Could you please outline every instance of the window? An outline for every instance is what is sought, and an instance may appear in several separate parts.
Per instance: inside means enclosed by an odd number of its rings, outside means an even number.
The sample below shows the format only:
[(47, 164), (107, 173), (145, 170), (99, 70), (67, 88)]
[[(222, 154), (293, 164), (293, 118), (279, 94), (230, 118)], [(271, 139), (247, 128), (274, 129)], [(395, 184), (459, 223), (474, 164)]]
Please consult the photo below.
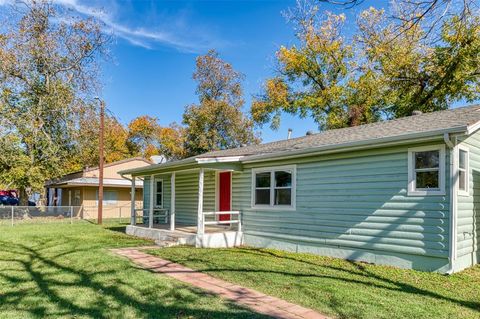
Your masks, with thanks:
[(271, 172), (260, 172), (255, 175), (255, 181), (256, 185), (255, 190), (255, 205), (270, 205), (271, 181)]
[(463, 147), (459, 147), (458, 152), (458, 190), (460, 195), (469, 195), (469, 150)]
[(287, 167), (280, 167), (268, 169), (253, 169), (252, 192), (253, 196), (252, 201), (252, 206), (261, 207), (280, 207), (295, 208), (295, 166), (289, 166)]
[[(117, 200), (118, 194), (117, 196), (117, 191), (107, 190), (106, 192), (104, 189), (103, 196), (103, 204), (106, 205), (117, 205)], [(96, 196), (96, 200), (98, 206), (98, 191), (97, 189)]]
[(155, 180), (155, 207), (159, 207), (162, 208), (163, 206), (163, 180)]
[(80, 190), (74, 190), (74, 194), (73, 205), (75, 206), (79, 206), (81, 201), (81, 195)]
[(438, 146), (433, 146), (409, 149), (408, 154), (408, 167), (409, 173), (408, 194), (421, 196), (428, 195), (445, 195), (445, 148), (442, 144)]

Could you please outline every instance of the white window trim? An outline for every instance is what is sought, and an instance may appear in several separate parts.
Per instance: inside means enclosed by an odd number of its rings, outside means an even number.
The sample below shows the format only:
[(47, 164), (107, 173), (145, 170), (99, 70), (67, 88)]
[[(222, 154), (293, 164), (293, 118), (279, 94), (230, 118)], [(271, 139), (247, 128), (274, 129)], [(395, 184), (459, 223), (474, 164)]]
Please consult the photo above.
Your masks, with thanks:
[[(457, 194), (461, 196), (470, 196), (470, 167), (469, 163), (470, 151), (468, 147), (461, 145), (457, 145), (455, 155), (456, 157), (455, 161), (456, 165), (455, 166), (457, 174)], [(460, 172), (460, 165), (459, 167), (460, 161), (460, 150), (467, 152), (466, 157), (466, 165), (465, 169), (466, 175), (465, 181), (466, 185), (466, 190), (461, 190), (460, 187), (460, 178), (459, 180)]]
[[(290, 165), (286, 166), (276, 166), (272, 167), (256, 168), (252, 169), (251, 178), (252, 181), (251, 186), (251, 208), (265, 210), (296, 210), (296, 165)], [(292, 171), (291, 201), (291, 205), (273, 205), (274, 201), (274, 189), (275, 191), (274, 182), (274, 171)], [(270, 197), (270, 205), (256, 205), (255, 202), (256, 179), (255, 177), (257, 173), (261, 173), (264, 172), (271, 172)]]
[[(445, 154), (445, 145), (434, 145), (421, 147), (409, 148), (408, 151), (408, 196), (424, 196), (435, 195), (439, 196), (446, 195), (445, 188), (445, 176), (446, 167), (445, 163), (446, 159)], [(419, 152), (425, 152), (428, 151), (439, 151), (439, 189), (415, 189), (416, 182), (416, 178), (414, 160), (414, 153)]]
[[(164, 204), (164, 180), (160, 178), (161, 179), (154, 178), (154, 207), (157, 208), (163, 208)], [(157, 182), (162, 182), (162, 187), (161, 191), (162, 197), (161, 205), (157, 205)]]

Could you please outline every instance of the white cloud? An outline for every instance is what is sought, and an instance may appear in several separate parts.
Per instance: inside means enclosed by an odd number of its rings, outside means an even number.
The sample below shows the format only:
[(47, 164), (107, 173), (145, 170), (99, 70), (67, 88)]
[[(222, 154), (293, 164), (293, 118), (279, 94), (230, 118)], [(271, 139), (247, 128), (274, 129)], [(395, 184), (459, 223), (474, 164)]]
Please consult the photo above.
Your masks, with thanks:
[[(159, 45), (171, 47), (184, 52), (197, 52), (211, 48), (217, 48), (226, 44), (226, 42), (216, 39), (209, 34), (204, 30), (200, 33), (192, 33), (191, 30), (201, 30), (202, 28), (198, 26), (192, 27), (185, 24), (184, 17), (178, 17), (178, 21), (169, 21), (169, 24), (175, 26), (177, 30), (167, 30), (159, 24), (155, 27), (139, 27), (123, 24), (117, 20), (113, 13), (114, 10), (106, 11), (94, 6), (84, 4), (77, 0), (53, 0), (54, 3), (73, 10), (83, 15), (94, 17), (104, 23), (106, 33), (113, 33), (114, 35), (127, 41), (134, 45), (146, 48), (151, 49)], [(12, 0), (0, 0), (0, 6), (10, 3)], [(179, 24), (183, 27), (178, 28)]]

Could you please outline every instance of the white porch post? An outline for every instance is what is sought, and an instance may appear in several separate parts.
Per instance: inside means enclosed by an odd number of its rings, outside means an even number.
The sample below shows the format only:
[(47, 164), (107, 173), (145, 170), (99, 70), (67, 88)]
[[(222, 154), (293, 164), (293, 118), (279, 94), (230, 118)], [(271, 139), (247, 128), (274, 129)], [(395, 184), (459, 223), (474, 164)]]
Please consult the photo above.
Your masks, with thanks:
[(203, 205), (203, 197), (204, 177), (204, 169), (200, 168), (199, 176), (198, 193), (198, 205), (197, 226), (197, 234), (199, 235), (203, 235), (204, 233), (204, 226)]
[(136, 191), (135, 184), (135, 176), (132, 175), (131, 186), (131, 225), (136, 225), (136, 214), (135, 207), (135, 189)]
[(149, 228), (153, 228), (153, 217), (154, 199), (154, 175), (151, 175), (150, 184), (150, 194), (149, 213)]
[(170, 220), (170, 230), (173, 231), (175, 230), (175, 176), (175, 172), (172, 172), (171, 179), (171, 195)]

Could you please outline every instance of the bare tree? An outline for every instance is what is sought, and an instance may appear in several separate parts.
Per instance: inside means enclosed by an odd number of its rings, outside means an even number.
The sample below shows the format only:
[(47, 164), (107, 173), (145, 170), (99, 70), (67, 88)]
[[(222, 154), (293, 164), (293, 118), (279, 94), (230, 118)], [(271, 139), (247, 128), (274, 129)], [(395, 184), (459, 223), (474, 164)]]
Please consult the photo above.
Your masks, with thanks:
[[(391, 18), (397, 21), (396, 26), (396, 32), (397, 36), (421, 24), (426, 31), (424, 37), (428, 37), (433, 34), (432, 41), (438, 41), (438, 31), (441, 27), (444, 20), (457, 16), (465, 23), (479, 8), (477, 1), (473, 0), (393, 0), (392, 3), (394, 10), (392, 13)], [(364, 2), (364, 0), (315, 0), (321, 3), (328, 3), (344, 7), (348, 9), (358, 5)]]

